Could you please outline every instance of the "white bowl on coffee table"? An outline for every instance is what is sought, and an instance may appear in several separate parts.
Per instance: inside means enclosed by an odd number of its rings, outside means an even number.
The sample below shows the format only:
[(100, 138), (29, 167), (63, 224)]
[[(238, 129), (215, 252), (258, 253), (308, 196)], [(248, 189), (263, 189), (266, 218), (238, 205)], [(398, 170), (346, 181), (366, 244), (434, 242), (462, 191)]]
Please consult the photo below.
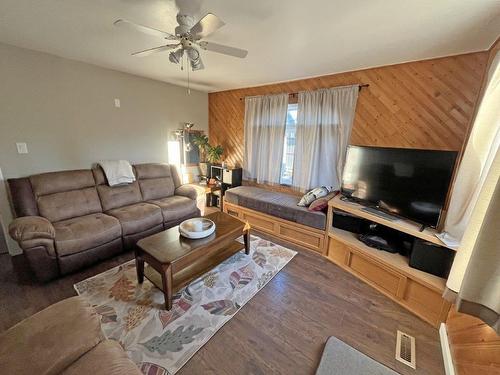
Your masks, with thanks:
[(187, 238), (192, 239), (198, 239), (206, 237), (210, 235), (215, 231), (216, 227), (215, 223), (210, 219), (199, 217), (201, 218), (194, 218), (183, 221), (179, 226), (179, 231), (181, 235)]

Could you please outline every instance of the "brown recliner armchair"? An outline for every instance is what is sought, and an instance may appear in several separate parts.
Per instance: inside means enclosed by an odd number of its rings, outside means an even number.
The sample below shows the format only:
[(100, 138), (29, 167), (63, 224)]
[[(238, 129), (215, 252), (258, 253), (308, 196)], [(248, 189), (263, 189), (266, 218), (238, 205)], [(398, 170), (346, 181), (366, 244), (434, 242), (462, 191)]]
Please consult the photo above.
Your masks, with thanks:
[(36, 278), (41, 281), (46, 281), (71, 272), (119, 253), (125, 249), (131, 249), (139, 239), (176, 225), (188, 218), (200, 216), (200, 211), (197, 206), (197, 193), (195, 189), (181, 184), (176, 168), (166, 164), (141, 164), (133, 166), (137, 181), (129, 185), (113, 187), (108, 186), (102, 169), (98, 167), (91, 170), (77, 170), (45, 173), (28, 177), (8, 180), (13, 205), (17, 218), (9, 225), (9, 233), (19, 244)]
[(104, 339), (100, 325), (100, 317), (93, 308), (81, 297), (73, 297), (52, 305), (19, 323), (0, 335), (0, 361), (2, 374), (31, 375), (55, 375), (59, 374), (70, 375), (88, 374), (97, 375), (138, 375), (142, 374), (135, 364), (129, 359), (121, 346), (117, 341)]

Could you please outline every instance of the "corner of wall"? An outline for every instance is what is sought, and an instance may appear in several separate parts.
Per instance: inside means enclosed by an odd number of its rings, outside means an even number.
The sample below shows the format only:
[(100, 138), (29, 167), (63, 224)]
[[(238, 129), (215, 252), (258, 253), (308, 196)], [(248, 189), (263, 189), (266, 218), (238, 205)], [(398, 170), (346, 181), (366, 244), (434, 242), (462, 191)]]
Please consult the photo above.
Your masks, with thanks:
[(7, 195), (7, 191), (1, 168), (0, 169), (0, 229), (1, 233), (0, 240), (4, 241), (10, 255), (17, 255), (22, 253), (22, 251), (19, 247), (16, 242), (11, 239), (7, 232), (6, 225), (8, 225), (13, 219), (10, 208), (10, 204)]

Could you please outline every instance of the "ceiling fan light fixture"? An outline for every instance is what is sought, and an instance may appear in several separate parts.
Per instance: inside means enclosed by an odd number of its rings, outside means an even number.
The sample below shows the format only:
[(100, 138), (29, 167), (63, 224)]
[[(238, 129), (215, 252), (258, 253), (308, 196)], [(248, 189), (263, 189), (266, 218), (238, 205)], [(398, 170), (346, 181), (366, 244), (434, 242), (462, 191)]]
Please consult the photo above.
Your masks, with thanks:
[(185, 49), (181, 48), (177, 50), (169, 53), (169, 61), (173, 63), (178, 64), (181, 62), (183, 56), (184, 50)]
[(190, 48), (186, 50), (187, 55), (190, 61), (193, 72), (194, 71), (198, 70), (203, 69), (203, 64), (201, 60), (199, 51), (194, 48)]

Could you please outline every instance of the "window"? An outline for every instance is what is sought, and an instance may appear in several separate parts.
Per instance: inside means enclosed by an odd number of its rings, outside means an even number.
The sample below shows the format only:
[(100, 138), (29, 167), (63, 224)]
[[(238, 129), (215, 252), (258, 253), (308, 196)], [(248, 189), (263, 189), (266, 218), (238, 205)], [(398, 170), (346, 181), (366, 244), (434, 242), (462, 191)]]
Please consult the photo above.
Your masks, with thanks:
[(280, 184), (285, 185), (292, 185), (293, 169), (294, 156), (295, 144), (295, 138), (297, 115), (297, 104), (295, 103), (293, 104), (288, 104), (286, 124), (284, 145), (283, 148), (283, 155), (281, 169), (280, 180)]

